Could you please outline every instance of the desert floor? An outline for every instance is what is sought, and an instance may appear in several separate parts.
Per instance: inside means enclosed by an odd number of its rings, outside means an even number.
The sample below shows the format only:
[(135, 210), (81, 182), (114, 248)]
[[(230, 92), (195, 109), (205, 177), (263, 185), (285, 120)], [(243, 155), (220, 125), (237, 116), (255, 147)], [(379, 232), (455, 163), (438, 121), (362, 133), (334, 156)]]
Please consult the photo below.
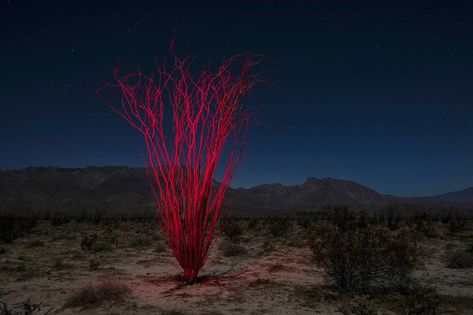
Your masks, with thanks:
[[(23, 307), (21, 303), (28, 300), (32, 304), (41, 304), (41, 309), (32, 314), (253, 314), (347, 314), (350, 307), (358, 303), (369, 304), (379, 314), (406, 314), (404, 297), (396, 293), (373, 296), (345, 296), (336, 292), (325, 279), (323, 272), (313, 261), (312, 254), (305, 241), (303, 229), (294, 222), (287, 238), (273, 237), (266, 226), (260, 223), (256, 228), (248, 229), (246, 221), (242, 222), (242, 233), (238, 238), (238, 243), (248, 252), (226, 258), (223, 248), (230, 242), (223, 235), (216, 241), (202, 275), (211, 276), (203, 282), (191, 285), (175, 280), (181, 269), (153, 223), (120, 222), (109, 225), (71, 222), (55, 226), (48, 221), (41, 221), (31, 233), (2, 246), (4, 252), (0, 254), (0, 300), (7, 309), (18, 311)], [(420, 242), (423, 249), (423, 264), (416, 272), (416, 276), (420, 281), (436, 288), (440, 305), (440, 314), (473, 314), (473, 269), (451, 269), (446, 267), (446, 259), (453, 252), (465, 246), (473, 237), (473, 231), (469, 230), (457, 235), (445, 234), (439, 237), (425, 238)], [(128, 296), (118, 301), (70, 307), (65, 302), (82, 286), (104, 280), (112, 280), (126, 285), (131, 289)], [(81, 236), (97, 233), (100, 241), (106, 240), (107, 244), (94, 250), (80, 249)]]

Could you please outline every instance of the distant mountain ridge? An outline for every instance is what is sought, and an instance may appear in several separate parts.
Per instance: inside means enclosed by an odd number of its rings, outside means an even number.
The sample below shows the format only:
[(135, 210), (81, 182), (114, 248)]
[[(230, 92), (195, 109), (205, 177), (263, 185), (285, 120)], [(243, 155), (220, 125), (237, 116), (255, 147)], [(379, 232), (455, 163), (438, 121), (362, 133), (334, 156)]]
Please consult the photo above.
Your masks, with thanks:
[[(18, 213), (44, 213), (59, 212), (71, 215), (90, 214), (98, 211), (107, 214), (128, 214), (132, 213), (136, 215), (153, 213), (155, 208), (145, 169), (120, 166), (91, 166), (82, 168), (30, 167), (20, 170), (10, 170), (0, 171), (0, 211)], [(381, 208), (394, 204), (417, 204), (429, 206), (456, 206), (464, 208), (473, 208), (473, 188), (437, 196), (418, 198), (404, 198), (381, 194), (370, 188), (349, 180), (310, 177), (300, 185), (286, 186), (278, 183), (272, 184), (264, 184), (248, 188), (229, 189), (226, 200), (238, 214), (277, 214), (319, 209), (324, 206), (345, 204), (358, 207)]]

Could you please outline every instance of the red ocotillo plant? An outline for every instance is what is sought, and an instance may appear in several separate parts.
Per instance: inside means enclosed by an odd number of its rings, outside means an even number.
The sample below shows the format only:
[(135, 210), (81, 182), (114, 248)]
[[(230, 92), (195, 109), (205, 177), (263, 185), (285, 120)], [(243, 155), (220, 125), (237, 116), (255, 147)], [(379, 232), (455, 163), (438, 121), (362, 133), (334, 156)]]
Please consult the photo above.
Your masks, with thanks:
[[(223, 206), (224, 197), (231, 181), (234, 169), (241, 156), (242, 147), (251, 115), (241, 107), (243, 98), (254, 85), (257, 77), (249, 72), (257, 61), (247, 56), (237, 56), (225, 60), (215, 72), (204, 70), (196, 77), (192, 75), (189, 67), (191, 58), (179, 58), (173, 52), (174, 66), (169, 70), (164, 66), (157, 68), (156, 76), (146, 76), (139, 71), (121, 75), (116, 67), (114, 73), (115, 83), (104, 83), (97, 91), (100, 98), (144, 137), (147, 150), (147, 163), (148, 177), (155, 196), (160, 226), (173, 253), (183, 270), (183, 278), (187, 281), (195, 281), (209, 254), (215, 231)], [(121, 93), (121, 98), (111, 102), (104, 99), (102, 91), (111, 88), (117, 88)], [(218, 165), (223, 165), (223, 178), (218, 182), (214, 180)]]

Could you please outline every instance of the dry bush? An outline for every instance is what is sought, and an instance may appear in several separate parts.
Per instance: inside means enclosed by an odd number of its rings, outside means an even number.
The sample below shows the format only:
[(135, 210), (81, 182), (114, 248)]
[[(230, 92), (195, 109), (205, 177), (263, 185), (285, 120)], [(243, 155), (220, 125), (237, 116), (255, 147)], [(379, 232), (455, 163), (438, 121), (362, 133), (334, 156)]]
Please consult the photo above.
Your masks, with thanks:
[(225, 245), (223, 249), (223, 254), (226, 258), (227, 257), (239, 256), (247, 254), (247, 252), (246, 248), (240, 245), (232, 243), (229, 243)]
[(114, 281), (110, 280), (106, 280), (95, 284), (90, 283), (80, 288), (69, 297), (65, 303), (65, 307), (89, 307), (107, 301), (122, 301), (130, 294), (131, 290), (124, 284)]
[(10, 315), (17, 314), (34, 315), (32, 314), (44, 315), (51, 314), (54, 309), (53, 307), (45, 309), (42, 301), (38, 303), (33, 303), (29, 298), (19, 303), (15, 303), (15, 309), (10, 309), (6, 303), (0, 301), (0, 315)]
[(159, 253), (165, 252), (166, 251), (166, 247), (163, 243), (159, 242), (155, 247), (154, 252)]
[(254, 230), (258, 227), (259, 223), (259, 220), (260, 219), (252, 217), (254, 218), (250, 218), (250, 219), (247, 226), (248, 226), (248, 229), (253, 230)]
[(286, 218), (278, 218), (271, 224), (270, 228), (270, 232), (272, 236), (277, 237), (287, 238), (289, 234), (290, 229), (291, 221)]
[(37, 225), (38, 219), (36, 216), (27, 217), (23, 217), (10, 215), (0, 215), (0, 243), (10, 243), (17, 238), (26, 234), (27, 234)]
[(53, 261), (52, 265), (53, 269), (58, 270), (62, 270), (69, 269), (73, 268), (73, 265), (63, 262), (65, 261), (61, 258), (57, 257), (53, 259)]
[(232, 219), (234, 220), (230, 220), (225, 224), (223, 226), (223, 233), (228, 239), (235, 242), (242, 233), (242, 230), (239, 224), (236, 220)]
[(457, 213), (453, 214), (450, 214), (448, 218), (448, 228), (449, 232), (454, 233), (460, 232), (460, 231), (464, 230), (465, 226), (467, 222), (467, 218), (464, 216)]
[(401, 233), (394, 233), (385, 227), (368, 223), (370, 221), (366, 214), (357, 214), (347, 209), (339, 209), (320, 224), (310, 239), (309, 243), (313, 251), (316, 262), (325, 269), (326, 276), (333, 282), (337, 289), (345, 293), (369, 293), (374, 291), (390, 289), (405, 289), (412, 283), (412, 272), (418, 261), (418, 248), (416, 243), (407, 236)]
[(284, 268), (284, 266), (280, 263), (275, 263), (277, 264), (273, 264), (268, 268), (268, 272), (270, 272), (270, 273), (282, 271)]
[(424, 235), (425, 237), (430, 238), (437, 238), (441, 236), (442, 236), (442, 234), (439, 229), (439, 222), (438, 222), (431, 216), (425, 213), (420, 213), (422, 214), (417, 214), (412, 218), (416, 231)]
[(451, 268), (458, 269), (473, 268), (473, 253), (471, 253), (467, 251), (455, 251), (449, 258), (448, 263), (448, 267)]
[(152, 244), (152, 240), (148, 237), (141, 235), (137, 235), (137, 236), (130, 240), (129, 244), (128, 245), (133, 248), (140, 247), (147, 247), (151, 245)]
[(90, 259), (89, 260), (89, 270), (94, 271), (98, 270), (99, 267), (101, 263), (98, 259), (92, 258)]
[(35, 239), (37, 240), (34, 240), (30, 241), (27, 245), (28, 248), (41, 247), (45, 245), (45, 242), (41, 240)]
[(86, 249), (90, 250), (93, 244), (97, 242), (98, 238), (98, 236), (95, 232), (94, 234), (88, 235), (83, 235), (81, 241), (80, 246), (82, 250)]
[(439, 301), (439, 297), (437, 294), (435, 289), (429, 286), (422, 286), (415, 284), (408, 290), (404, 304), (404, 308), (405, 314), (410, 315), (434, 315), (438, 314)]
[(107, 251), (112, 251), (113, 249), (113, 248), (112, 244), (104, 241), (97, 241), (91, 245), (90, 249), (96, 252)]

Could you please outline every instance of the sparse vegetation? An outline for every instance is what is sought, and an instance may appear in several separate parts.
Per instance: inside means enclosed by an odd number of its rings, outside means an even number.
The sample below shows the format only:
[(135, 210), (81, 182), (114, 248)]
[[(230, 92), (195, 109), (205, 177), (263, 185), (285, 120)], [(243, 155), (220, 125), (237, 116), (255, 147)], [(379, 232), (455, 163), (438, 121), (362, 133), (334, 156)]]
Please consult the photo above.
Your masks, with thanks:
[(369, 218), (363, 213), (357, 214), (345, 208), (341, 208), (331, 213), (326, 213), (325, 220), (317, 229), (317, 233), (312, 235), (310, 242), (317, 263), (324, 268), (326, 275), (334, 284), (337, 289), (345, 293), (365, 293), (383, 289), (399, 289), (407, 287), (412, 282), (412, 272), (418, 260), (417, 253), (417, 245), (402, 233), (393, 233), (388, 229), (381, 226), (369, 223)]
[(239, 224), (234, 220), (230, 220), (225, 224), (223, 226), (223, 232), (226, 237), (230, 240), (232, 241), (236, 241), (238, 237), (242, 234), (242, 230)]
[(271, 224), (270, 231), (271, 235), (275, 237), (287, 238), (288, 237), (291, 221), (287, 219), (283, 218), (278, 218)]
[[(468, 314), (468, 304), (456, 301), (461, 298), (447, 295), (450, 286), (468, 296), (464, 285), (447, 278), (448, 272), (458, 275), (471, 273), (464, 258), (472, 249), (470, 220), (459, 232), (449, 233), (446, 217), (431, 215), (401, 216), (396, 212), (379, 215), (358, 211), (345, 207), (330, 207), (316, 213), (303, 213), (293, 217), (232, 218), (232, 224), (238, 225), (242, 233), (231, 242), (226, 234), (217, 242), (211, 258), (216, 271), (209, 269), (202, 277), (199, 285), (192, 289), (192, 295), (204, 290), (209, 282), (217, 281), (229, 288), (228, 303), (239, 303), (242, 312), (249, 312), (248, 302), (242, 298), (242, 290), (255, 290), (254, 296), (259, 299), (272, 293), (279, 298), (286, 298), (280, 285), (287, 285), (292, 294), (299, 292), (300, 278), (308, 284), (300, 298), (307, 299), (306, 307), (322, 308), (326, 306), (346, 314), (382, 314), (391, 312), (405, 314), (436, 314), (446, 311)], [(17, 283), (25, 288), (24, 301), (35, 290), (41, 290), (35, 283), (46, 283), (58, 291), (65, 288), (55, 282), (58, 277), (82, 282), (95, 275), (100, 278), (116, 274), (124, 279), (133, 279), (133, 285), (151, 285), (163, 290), (165, 284), (151, 267), (157, 263), (168, 268), (173, 263), (166, 246), (166, 240), (156, 232), (154, 222), (104, 220), (100, 225), (88, 221), (67, 223), (67, 226), (55, 226), (46, 221), (40, 221), (32, 231), (9, 244), (0, 245), (7, 252), (0, 256), (0, 276), (8, 280), (0, 283), (8, 290)], [(86, 309), (90, 307), (109, 307), (110, 303), (100, 306), (102, 302), (111, 300), (101, 298), (99, 283), (91, 283), (67, 297), (64, 303)], [(20, 302), (12, 300), (9, 291), (0, 290), (7, 309), (15, 314), (24, 313), (23, 306)], [(429, 238), (416, 229), (428, 221), (442, 233), (442, 237)], [(126, 301), (127, 294), (112, 300), (117, 312), (126, 313), (132, 305), (120, 301)], [(450, 282), (443, 282), (438, 295), (433, 287), (424, 285), (438, 274)], [(282, 226), (287, 227), (287, 243), (281, 236), (273, 236), (271, 229)], [(425, 270), (423, 264), (435, 265), (436, 274), (413, 273), (413, 264), (419, 272)], [(138, 264), (138, 277), (130, 277), (131, 264)], [(294, 305), (289, 302), (281, 308), (294, 313)], [(269, 300), (266, 305), (268, 312), (277, 312)], [(176, 290), (187, 287), (188, 283), (179, 282)], [(37, 259), (46, 252), (52, 260)], [(191, 313), (200, 314), (203, 310), (197, 306)], [(162, 306), (158, 300), (154, 304), (158, 313)], [(311, 249), (314, 256), (320, 255), (325, 261), (310, 257)], [(250, 222), (256, 222), (257, 229), (249, 229)], [(430, 256), (434, 243), (438, 254)], [(119, 260), (124, 253), (130, 253), (126, 260)], [(169, 296), (160, 296), (159, 301), (163, 299), (169, 303)], [(329, 285), (320, 284), (322, 275)], [(84, 245), (82, 251), (77, 244), (83, 240)], [(321, 269), (310, 267), (315, 261)], [(116, 263), (123, 265), (113, 270)], [(184, 302), (183, 307), (188, 307), (190, 302)], [(57, 309), (64, 305), (52, 304)], [(47, 307), (42, 306), (42, 312), (48, 311)], [(345, 277), (346, 283), (337, 279)], [(240, 287), (242, 278), (246, 283)], [(331, 269), (335, 276), (328, 275)]]
[(45, 242), (41, 240), (35, 239), (37, 240), (33, 240), (26, 245), (30, 248), (37, 247), (41, 247), (45, 245)]
[(88, 235), (83, 235), (81, 241), (80, 245), (81, 249), (85, 249), (90, 250), (92, 246), (92, 245), (96, 243), (98, 239), (98, 236), (95, 232), (94, 234)]
[(462, 251), (457, 251), (452, 254), (449, 258), (448, 265), (449, 268), (460, 269), (469, 268), (473, 268), (473, 253), (466, 251), (460, 250)]
[(446, 220), (448, 224), (448, 231), (451, 233), (456, 233), (462, 231), (465, 227), (467, 221), (466, 217), (460, 214), (456, 213), (452, 214), (449, 214)]
[(89, 258), (89, 270), (94, 271), (95, 271), (99, 268), (100, 264), (101, 264), (99, 260), (95, 258), (91, 258), (90, 260)]
[(91, 245), (90, 249), (96, 252), (107, 251), (112, 251), (113, 249), (113, 248), (112, 244), (105, 241), (97, 241)]
[(245, 255), (247, 252), (246, 248), (240, 245), (229, 242), (224, 248), (223, 251), (224, 256), (229, 257)]
[(9, 215), (0, 215), (0, 242), (6, 243), (10, 243), (17, 238), (24, 235), (29, 233), (36, 225), (39, 219), (35, 216), (25, 217)]
[(439, 297), (436, 292), (435, 289), (429, 286), (423, 286), (416, 284), (408, 290), (404, 304), (404, 310), (406, 314), (411, 315), (434, 315), (438, 314), (439, 301)]
[(93, 284), (90, 283), (80, 288), (70, 296), (65, 303), (65, 307), (90, 307), (106, 301), (122, 301), (129, 295), (131, 291), (126, 285), (116, 281), (111, 280), (108, 280)]
[(135, 248), (136, 247), (147, 247), (151, 245), (152, 244), (152, 240), (148, 237), (142, 235), (138, 235), (131, 239), (129, 243), (129, 247)]

